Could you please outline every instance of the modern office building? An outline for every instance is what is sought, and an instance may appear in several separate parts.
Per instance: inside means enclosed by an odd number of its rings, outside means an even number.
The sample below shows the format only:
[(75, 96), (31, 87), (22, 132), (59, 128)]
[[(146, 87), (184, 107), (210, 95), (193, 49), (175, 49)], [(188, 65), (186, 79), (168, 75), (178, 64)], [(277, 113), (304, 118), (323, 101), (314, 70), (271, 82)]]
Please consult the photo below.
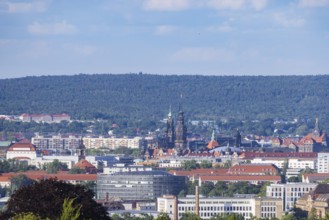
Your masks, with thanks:
[(283, 211), (285, 212), (289, 211), (294, 207), (297, 200), (298, 199), (304, 194), (309, 192), (314, 189), (317, 185), (316, 183), (302, 183), (297, 183), (277, 184), (272, 184), (268, 186), (267, 185), (266, 196), (269, 197), (274, 198), (278, 198), (282, 199), (283, 203)]
[(97, 179), (97, 199), (104, 199), (107, 197), (117, 197), (123, 200), (154, 200), (158, 197), (160, 197), (165, 194), (172, 194), (177, 195), (185, 186), (186, 178), (181, 176), (175, 176), (166, 172), (162, 171), (138, 171), (134, 172), (119, 172), (111, 174), (98, 174)]
[(177, 197), (169, 195), (166, 195), (157, 199), (157, 212), (163, 212), (168, 213), (171, 219), (178, 219), (182, 217), (184, 213), (189, 212), (196, 213), (197, 208), (198, 206), (198, 215), (203, 219), (210, 219), (217, 215), (222, 215), (227, 214), (234, 213), (242, 215), (246, 219), (251, 219), (251, 217), (264, 218), (282, 218), (282, 200), (273, 198), (257, 197), (254, 195), (237, 195), (233, 197), (199, 197), (198, 200), (195, 196), (181, 197)]

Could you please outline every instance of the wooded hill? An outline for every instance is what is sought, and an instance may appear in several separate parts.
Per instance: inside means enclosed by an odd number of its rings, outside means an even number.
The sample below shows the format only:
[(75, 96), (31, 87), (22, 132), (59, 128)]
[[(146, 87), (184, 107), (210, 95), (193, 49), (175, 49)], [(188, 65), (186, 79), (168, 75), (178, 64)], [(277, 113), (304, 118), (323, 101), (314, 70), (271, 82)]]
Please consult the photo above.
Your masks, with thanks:
[(252, 119), (279, 118), (287, 119), (300, 118), (308, 118), (313, 121), (316, 114), (320, 117), (321, 127), (329, 128), (329, 79), (329, 75), (313, 76), (226, 76), (170, 75), (126, 74), (121, 75), (107, 74), (99, 74), (91, 75), (82, 74), (71, 76), (52, 76), (30, 77), (0, 80), (0, 114), (45, 113), (68, 113), (73, 119), (92, 119), (99, 118), (108, 119), (123, 118), (135, 121), (147, 118), (157, 121), (166, 117), (171, 104), (174, 116), (177, 112), (182, 93), (182, 107), (189, 119), (218, 120), (222, 118), (231, 117), (242, 120)]

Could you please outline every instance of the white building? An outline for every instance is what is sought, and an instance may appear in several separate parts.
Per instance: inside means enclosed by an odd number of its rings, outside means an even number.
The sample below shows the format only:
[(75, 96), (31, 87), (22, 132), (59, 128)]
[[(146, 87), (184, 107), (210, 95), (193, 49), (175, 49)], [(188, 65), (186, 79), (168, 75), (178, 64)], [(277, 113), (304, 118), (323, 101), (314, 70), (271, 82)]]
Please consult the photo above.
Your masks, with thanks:
[(18, 142), (20, 143), (16, 143), (9, 147), (6, 154), (6, 158), (7, 160), (10, 159), (23, 160), (28, 161), (29, 165), (31, 162), (31, 161), (36, 159), (37, 158), (37, 154), (36, 149), (34, 145), (28, 142)]
[[(279, 199), (267, 198), (254, 197), (254, 195), (242, 195), (234, 197), (199, 197), (199, 216), (203, 219), (209, 219), (217, 215), (229, 214), (232, 213), (241, 214), (245, 219), (249, 219), (253, 216), (261, 218), (270, 218), (274, 217), (281, 218), (282, 216), (282, 203)], [(164, 212), (168, 213), (172, 220), (177, 213), (178, 220), (183, 214), (187, 212), (191, 212), (195, 213), (196, 205), (196, 200), (195, 196), (189, 196), (183, 198), (179, 197), (176, 202), (176, 197), (172, 196), (165, 196), (157, 198), (157, 212)]]
[(255, 164), (257, 163), (262, 164), (266, 164), (271, 163), (282, 169), (284, 166), (287, 161), (288, 163), (288, 168), (304, 169), (308, 168), (312, 169), (316, 169), (317, 165), (317, 159), (307, 158), (274, 158), (256, 158), (251, 160), (251, 163)]
[(32, 144), (33, 144), (40, 150), (49, 150), (58, 151), (67, 150), (71, 151), (77, 149), (79, 146), (81, 138), (77, 136), (62, 136), (60, 135), (48, 136), (37, 135), (31, 139)]
[(98, 137), (85, 137), (83, 138), (84, 144), (87, 149), (90, 148), (96, 148), (94, 149), (103, 148), (116, 149), (122, 147), (137, 149), (141, 147), (143, 138), (141, 137), (127, 138), (129, 137), (118, 138), (111, 136), (113, 137), (106, 137), (100, 136)]
[(285, 212), (289, 211), (294, 207), (295, 203), (297, 200), (299, 198), (304, 194), (309, 192), (314, 189), (317, 185), (318, 184), (312, 183), (288, 183), (286, 184), (272, 184), (269, 186), (267, 186), (266, 195), (268, 197), (274, 198), (278, 198), (282, 199), (283, 203), (283, 211)]
[(318, 153), (317, 161), (318, 165), (317, 170), (318, 173), (329, 173), (329, 153)]
[(103, 169), (103, 173), (106, 174), (111, 174), (119, 172), (129, 172), (146, 171), (152, 171), (152, 167), (147, 167), (139, 165), (131, 165), (127, 166), (127, 165), (120, 163), (122, 164), (116, 164), (112, 166), (108, 167), (104, 167)]

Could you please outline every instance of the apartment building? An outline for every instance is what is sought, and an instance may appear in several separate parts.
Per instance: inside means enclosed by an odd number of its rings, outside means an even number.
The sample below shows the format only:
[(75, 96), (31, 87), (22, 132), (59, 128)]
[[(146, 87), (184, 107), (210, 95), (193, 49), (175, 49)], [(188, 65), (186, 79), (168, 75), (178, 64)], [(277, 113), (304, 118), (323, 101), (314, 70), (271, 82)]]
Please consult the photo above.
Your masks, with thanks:
[(122, 147), (137, 149), (141, 147), (142, 147), (142, 143), (143, 139), (142, 137), (135, 137), (131, 138), (127, 137), (118, 138), (113, 136), (109, 137), (97, 136), (99, 137), (85, 137), (83, 138), (84, 144), (87, 149), (90, 148), (98, 149), (99, 148), (103, 148), (116, 149)]

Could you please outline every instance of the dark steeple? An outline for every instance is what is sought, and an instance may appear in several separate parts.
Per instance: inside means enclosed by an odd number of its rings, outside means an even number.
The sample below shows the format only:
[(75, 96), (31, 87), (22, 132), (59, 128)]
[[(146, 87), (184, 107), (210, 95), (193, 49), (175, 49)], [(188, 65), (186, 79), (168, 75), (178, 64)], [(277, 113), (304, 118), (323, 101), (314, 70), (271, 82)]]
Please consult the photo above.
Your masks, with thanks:
[(320, 137), (321, 133), (319, 126), (319, 120), (317, 115), (315, 121), (315, 126), (313, 131), (312, 134), (313, 137)]
[(170, 107), (168, 116), (167, 121), (166, 135), (167, 141), (166, 139), (167, 143), (168, 146), (166, 146), (171, 148), (174, 147), (175, 137), (175, 133), (174, 120), (172, 116), (171, 107)]
[[(186, 150), (187, 145), (187, 141), (186, 137), (187, 129), (185, 124), (184, 113), (182, 110), (182, 105), (180, 100), (179, 109), (178, 117), (177, 119), (175, 131), (175, 147), (179, 155), (182, 151)], [(181, 98), (182, 100), (182, 96), (181, 94)]]
[(79, 161), (83, 159), (85, 159), (85, 149), (86, 149), (84, 144), (83, 142), (83, 138), (82, 136), (79, 142), (79, 146), (77, 150), (78, 159)]
[(235, 147), (240, 148), (241, 146), (241, 135), (239, 131), (239, 129), (237, 129), (237, 131), (235, 135)]

